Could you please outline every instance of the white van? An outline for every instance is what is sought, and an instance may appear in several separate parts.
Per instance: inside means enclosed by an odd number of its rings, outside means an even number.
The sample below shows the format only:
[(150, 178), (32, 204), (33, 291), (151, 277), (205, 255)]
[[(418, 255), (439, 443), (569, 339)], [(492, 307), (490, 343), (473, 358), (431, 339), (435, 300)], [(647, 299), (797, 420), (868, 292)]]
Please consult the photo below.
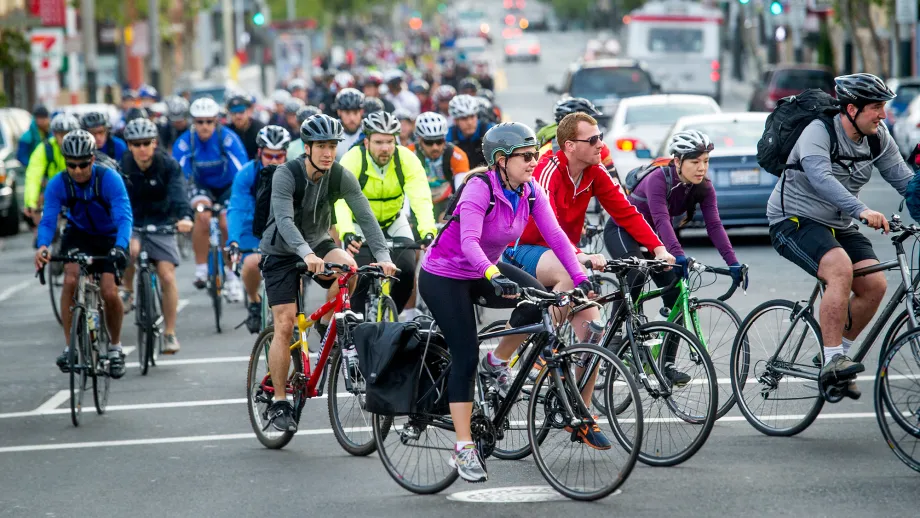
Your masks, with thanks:
[(646, 65), (663, 93), (684, 93), (708, 95), (721, 102), (722, 65), (720, 40), (722, 17), (721, 10), (686, 1), (673, 0), (648, 3), (623, 18), (627, 25), (626, 56), (641, 61)]

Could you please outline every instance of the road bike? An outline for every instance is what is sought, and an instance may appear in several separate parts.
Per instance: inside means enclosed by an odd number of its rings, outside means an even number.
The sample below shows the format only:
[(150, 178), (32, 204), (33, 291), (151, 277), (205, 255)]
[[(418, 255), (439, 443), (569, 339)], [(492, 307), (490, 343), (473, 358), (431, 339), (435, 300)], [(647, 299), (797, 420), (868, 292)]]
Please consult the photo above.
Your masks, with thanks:
[(176, 228), (172, 225), (150, 225), (143, 227), (135, 227), (132, 232), (140, 239), (141, 247), (137, 258), (136, 275), (136, 283), (135, 322), (138, 334), (137, 341), (137, 349), (139, 357), (139, 368), (142, 375), (147, 375), (151, 366), (155, 366), (160, 354), (164, 352), (164, 318), (162, 308), (162, 291), (155, 263), (151, 260), (144, 246), (147, 235), (176, 235)]
[[(399, 310), (394, 300), (391, 296), (391, 283), (399, 280), (369, 278), (371, 285), (368, 289), (368, 296), (365, 311), (365, 322), (399, 322)], [(420, 242), (416, 242), (406, 238), (386, 239), (386, 244), (392, 255), (404, 251), (420, 250), (425, 244)]]
[(216, 329), (218, 333), (222, 332), (221, 324), (222, 312), (222, 291), (225, 281), (224, 260), (223, 255), (224, 249), (221, 245), (221, 233), (219, 220), (223, 207), (216, 203), (209, 207), (202, 204), (196, 206), (196, 212), (210, 212), (211, 216), (209, 224), (209, 245), (207, 257), (207, 280), (206, 287), (211, 300), (214, 313)]
[[(60, 308), (61, 290), (63, 286), (63, 263), (52, 263), (47, 274), (47, 280), (53, 313), (59, 325), (63, 326)], [(62, 234), (67, 224), (67, 220), (63, 217), (58, 220), (54, 236), (51, 244), (49, 248), (51, 255), (58, 255), (60, 252), (59, 248)]]

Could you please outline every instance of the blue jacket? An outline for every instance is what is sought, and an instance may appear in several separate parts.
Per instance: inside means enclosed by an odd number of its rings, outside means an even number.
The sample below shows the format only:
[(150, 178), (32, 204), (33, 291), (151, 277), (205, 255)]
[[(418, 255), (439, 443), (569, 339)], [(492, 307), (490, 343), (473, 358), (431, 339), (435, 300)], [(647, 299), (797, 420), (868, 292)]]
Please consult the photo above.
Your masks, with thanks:
[(48, 135), (42, 136), (38, 127), (34, 121), (33, 121), (25, 134), (21, 138), (18, 145), (16, 156), (17, 160), (22, 164), (24, 168), (28, 166), (29, 160), (34, 149), (39, 146)]
[(127, 145), (124, 140), (114, 135), (109, 134), (105, 145), (99, 150), (113, 159), (117, 162), (120, 162), (127, 149)]
[[(76, 190), (76, 197), (73, 205), (67, 212), (68, 228), (73, 227), (87, 234), (117, 238), (115, 245), (127, 250), (132, 230), (133, 219), (131, 206), (122, 177), (117, 172), (93, 164), (90, 181), (82, 185), (74, 183)], [(51, 245), (61, 208), (68, 205), (67, 183), (71, 180), (68, 172), (64, 172), (53, 177), (46, 185), (42, 220), (39, 225), (37, 236), (37, 247)], [(95, 198), (94, 189), (97, 175), (101, 175), (100, 198)]]
[(187, 179), (199, 187), (218, 189), (222, 189), (231, 185), (237, 173), (242, 169), (248, 158), (244, 145), (237, 134), (232, 131), (221, 126), (216, 129), (214, 134), (207, 142), (203, 142), (190, 129), (183, 133), (176, 141), (173, 146), (173, 156), (179, 163)]
[(246, 163), (233, 180), (231, 195), (227, 212), (228, 228), (227, 244), (234, 242), (240, 244), (243, 236), (252, 235), (252, 229), (255, 206), (255, 188), (262, 166), (260, 158)]

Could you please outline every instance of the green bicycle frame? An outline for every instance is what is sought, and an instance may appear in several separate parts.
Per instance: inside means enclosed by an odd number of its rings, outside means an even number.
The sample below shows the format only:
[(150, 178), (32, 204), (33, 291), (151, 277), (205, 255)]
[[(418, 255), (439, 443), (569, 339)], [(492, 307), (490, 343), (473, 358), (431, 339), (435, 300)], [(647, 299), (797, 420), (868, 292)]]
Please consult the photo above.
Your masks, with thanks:
[[(675, 286), (669, 289), (675, 289), (678, 290), (678, 297), (674, 305), (670, 310), (667, 319), (668, 322), (675, 323), (693, 331), (702, 344), (704, 348), (708, 353), (708, 345), (700, 327), (699, 320), (695, 311), (690, 311), (690, 294), (684, 279), (679, 279)], [(643, 303), (649, 300), (661, 297), (668, 289), (664, 288), (653, 289), (640, 294), (635, 303), (635, 308), (638, 312)], [(656, 344), (652, 349), (653, 356), (657, 361), (660, 350), (661, 344)], [(678, 316), (683, 314), (683, 322), (678, 322)]]

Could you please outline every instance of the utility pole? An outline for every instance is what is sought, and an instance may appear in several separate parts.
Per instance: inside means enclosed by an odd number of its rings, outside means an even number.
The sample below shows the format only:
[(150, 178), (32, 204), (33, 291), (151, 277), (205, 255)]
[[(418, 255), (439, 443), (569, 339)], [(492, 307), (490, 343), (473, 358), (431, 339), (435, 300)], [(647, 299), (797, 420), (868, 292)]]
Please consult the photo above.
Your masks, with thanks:
[(916, 0), (896, 0), (894, 18), (898, 25), (900, 38), (899, 45), (899, 70), (891, 69), (891, 76), (911, 77), (912, 73), (912, 35), (915, 31), (918, 15), (918, 8)]
[(161, 88), (160, 74), (161, 68), (160, 40), (159, 19), (159, 0), (148, 0), (148, 27), (150, 38), (150, 84), (159, 92)]
[(234, 54), (235, 46), (233, 15), (233, 9), (232, 0), (221, 0), (221, 12), (223, 39), (224, 59), (224, 66), (229, 67)]
[(95, 0), (81, 0), (81, 6), (80, 10), (83, 35), (84, 42), (83, 47), (86, 71), (86, 77), (87, 99), (89, 103), (97, 103), (97, 40), (95, 16)]

